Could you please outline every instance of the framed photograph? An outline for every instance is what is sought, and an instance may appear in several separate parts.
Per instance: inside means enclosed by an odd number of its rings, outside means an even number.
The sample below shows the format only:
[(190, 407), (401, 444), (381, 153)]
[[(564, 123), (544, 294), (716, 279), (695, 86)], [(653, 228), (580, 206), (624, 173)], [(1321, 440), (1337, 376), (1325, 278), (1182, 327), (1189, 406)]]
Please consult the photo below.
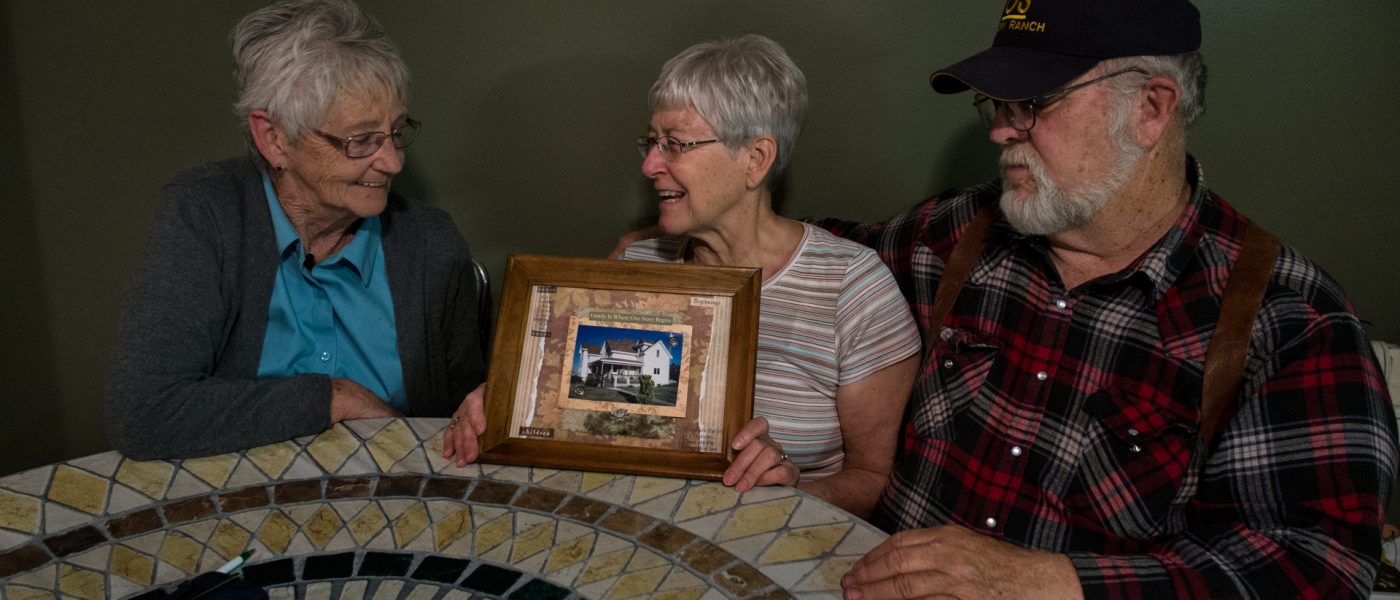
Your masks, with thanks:
[(507, 265), (486, 393), (487, 428), (481, 440), (482, 462), (718, 480), (733, 456), (728, 442), (751, 417), (761, 276), (758, 269), (511, 254)]

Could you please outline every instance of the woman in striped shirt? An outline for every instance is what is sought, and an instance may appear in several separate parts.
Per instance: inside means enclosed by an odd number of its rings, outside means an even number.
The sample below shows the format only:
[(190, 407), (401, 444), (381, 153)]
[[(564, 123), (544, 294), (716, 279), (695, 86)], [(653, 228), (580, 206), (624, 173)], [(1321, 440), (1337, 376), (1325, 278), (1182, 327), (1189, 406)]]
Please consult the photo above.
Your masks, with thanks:
[(723, 480), (743, 492), (757, 485), (794, 485), (863, 517), (878, 499), (891, 467), (900, 421), (916, 368), (920, 341), (907, 304), (886, 267), (870, 249), (773, 212), (771, 196), (800, 130), (807, 102), (805, 77), (780, 46), (764, 36), (748, 35), (740, 38), (699, 43), (666, 62), (649, 95), (653, 113), (646, 136), (638, 139), (643, 173), (652, 180), (659, 199), (659, 225), (666, 236), (630, 244), (621, 258), (761, 268), (763, 274), (753, 419), (732, 442), (738, 454)]

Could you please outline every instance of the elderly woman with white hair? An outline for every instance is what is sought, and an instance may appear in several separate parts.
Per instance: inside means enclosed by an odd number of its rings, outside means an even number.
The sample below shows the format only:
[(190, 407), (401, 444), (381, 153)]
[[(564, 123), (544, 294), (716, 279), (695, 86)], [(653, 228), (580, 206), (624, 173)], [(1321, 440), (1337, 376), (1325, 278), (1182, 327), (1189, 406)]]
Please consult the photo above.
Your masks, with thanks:
[(398, 416), (448, 416), (484, 378), (471, 257), (462, 236), (445, 212), (407, 201), (390, 187), (421, 124), (408, 115), (408, 69), (382, 28), (348, 0), (290, 0), (265, 7), (245, 17), (231, 34), (239, 91), (235, 109), (246, 125), (251, 148), (247, 157), (205, 164), (180, 173), (164, 189), (143, 260), (134, 276), (123, 313), (106, 406), (112, 439), (123, 453), (136, 458), (186, 457), (222, 453), (316, 433), (342, 420)]
[(646, 136), (637, 140), (644, 172), (659, 197), (659, 226), (667, 236), (633, 243), (621, 254), (624, 259), (755, 267), (763, 269), (753, 419), (732, 441), (738, 454), (723, 480), (742, 492), (756, 485), (794, 484), (858, 515), (866, 515), (875, 504), (891, 469), (900, 423), (918, 359), (919, 338), (907, 304), (887, 268), (869, 248), (838, 238), (819, 228), (777, 215), (772, 208), (772, 192), (789, 160), (808, 104), (805, 77), (779, 44), (763, 36), (752, 35), (697, 44), (668, 61), (650, 92), (652, 115)]

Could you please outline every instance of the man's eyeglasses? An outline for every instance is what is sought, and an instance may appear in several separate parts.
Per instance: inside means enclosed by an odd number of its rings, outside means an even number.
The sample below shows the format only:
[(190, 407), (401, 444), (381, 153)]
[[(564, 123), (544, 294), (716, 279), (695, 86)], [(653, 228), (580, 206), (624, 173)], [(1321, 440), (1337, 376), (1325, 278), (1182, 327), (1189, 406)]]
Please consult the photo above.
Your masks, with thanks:
[(408, 117), (403, 123), (389, 133), (379, 132), (370, 132), (344, 138), (338, 137), (316, 129), (311, 130), (332, 145), (341, 149), (348, 159), (356, 159), (371, 156), (379, 150), (387, 139), (392, 139), (393, 146), (399, 150), (410, 145), (416, 137), (421, 123)]
[(1010, 102), (993, 99), (981, 94), (975, 95), (973, 104), (983, 123), (988, 129), (992, 127), (998, 112), (1004, 111), (1012, 127), (1019, 131), (1030, 131), (1035, 125), (1038, 111), (1063, 98), (1070, 93), (1093, 84), (1127, 73), (1136, 73), (1147, 75), (1147, 71), (1137, 67), (1130, 67), (1073, 85), (1030, 99)]
[(717, 139), (693, 141), (682, 141), (671, 136), (651, 137), (644, 136), (637, 138), (636, 142), (639, 153), (644, 159), (648, 154), (653, 146), (657, 148), (662, 158), (668, 161), (675, 160), (686, 150), (701, 145), (721, 141)]

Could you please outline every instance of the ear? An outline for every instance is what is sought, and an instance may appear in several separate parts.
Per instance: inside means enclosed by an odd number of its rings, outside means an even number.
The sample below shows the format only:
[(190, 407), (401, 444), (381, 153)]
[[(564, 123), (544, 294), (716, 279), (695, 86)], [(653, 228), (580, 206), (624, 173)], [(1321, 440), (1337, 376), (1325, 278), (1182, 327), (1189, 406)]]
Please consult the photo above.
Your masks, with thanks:
[(265, 110), (259, 109), (251, 112), (247, 118), (250, 135), (255, 146), (271, 167), (278, 170), (285, 167), (287, 163), (286, 155), (289, 142), (280, 125), (273, 121)]
[(765, 181), (774, 164), (777, 157), (777, 147), (775, 138), (770, 135), (764, 135), (749, 141), (746, 146), (748, 163), (746, 173), (745, 184), (750, 189), (755, 189), (765, 185)]
[(1145, 148), (1151, 148), (1161, 140), (1174, 120), (1181, 93), (1179, 86), (1169, 78), (1164, 76), (1155, 76), (1148, 80), (1139, 94), (1136, 137), (1140, 145)]

